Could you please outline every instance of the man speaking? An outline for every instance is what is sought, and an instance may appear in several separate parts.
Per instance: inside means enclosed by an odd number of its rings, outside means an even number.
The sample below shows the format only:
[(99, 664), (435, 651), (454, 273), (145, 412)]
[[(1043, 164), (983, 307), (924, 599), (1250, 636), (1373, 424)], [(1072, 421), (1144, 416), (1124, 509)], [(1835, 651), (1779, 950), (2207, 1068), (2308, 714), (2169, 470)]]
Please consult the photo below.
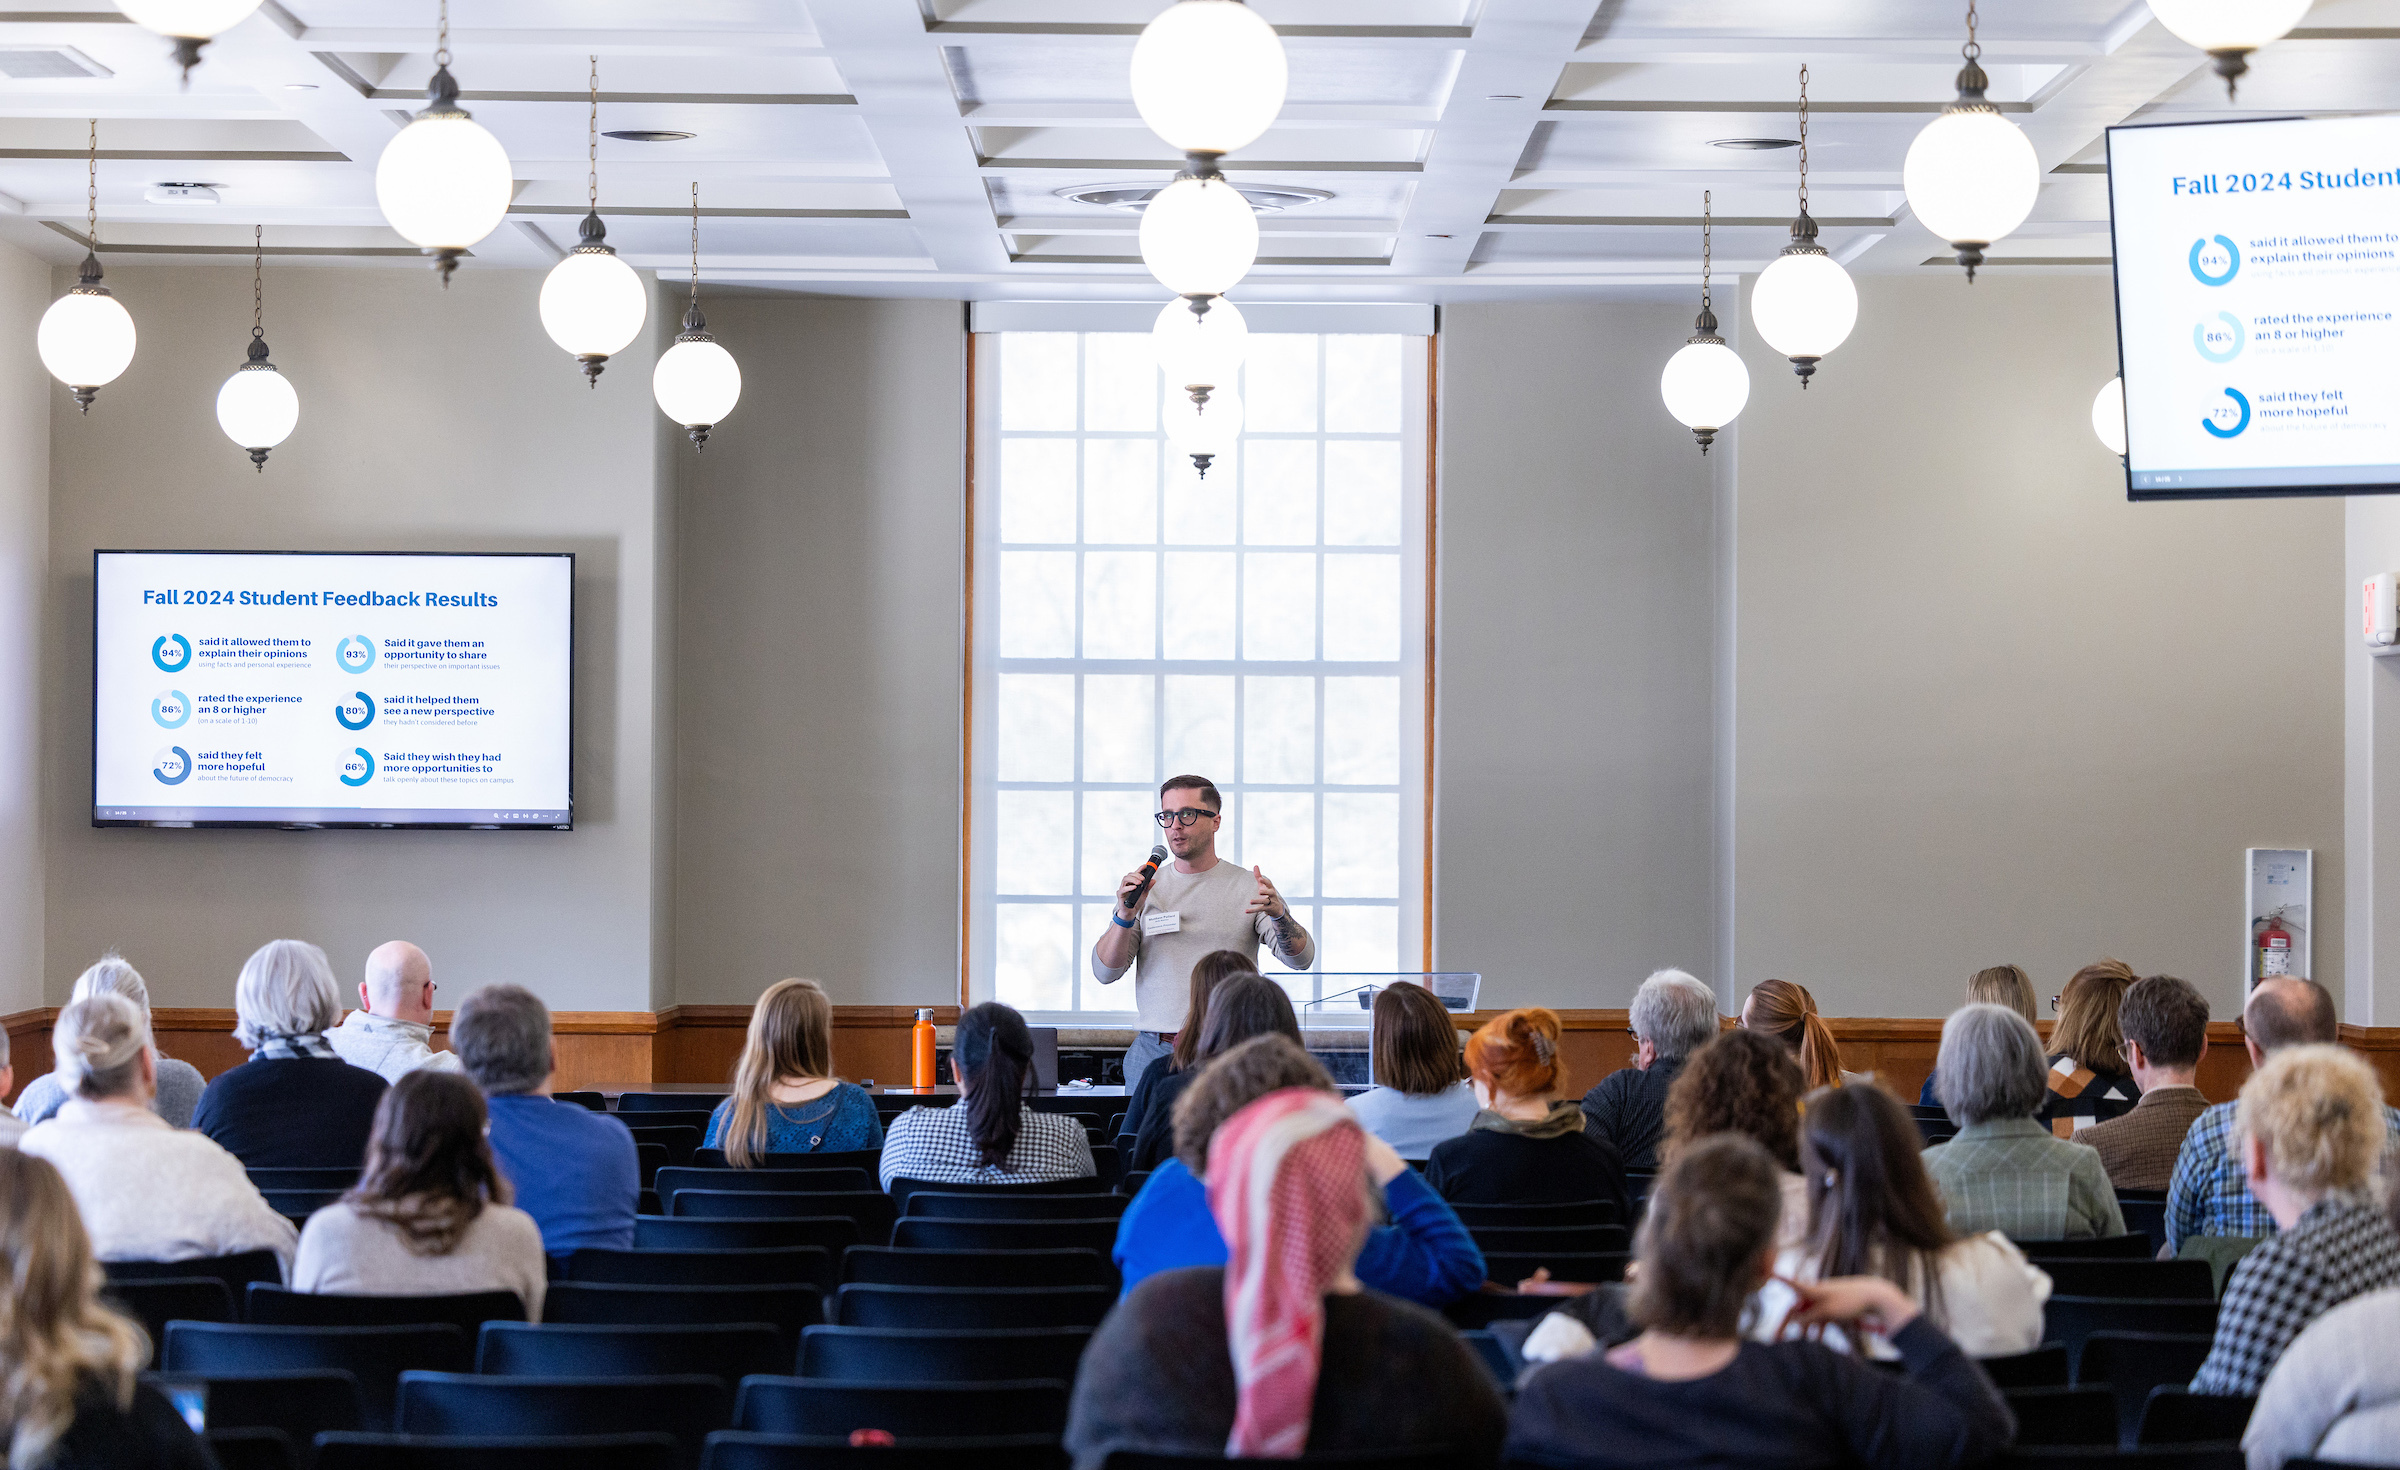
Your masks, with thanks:
[(1231, 949), (1255, 962), (1263, 941), (1286, 967), (1305, 971), (1316, 959), (1313, 940), (1264, 873), (1221, 861), (1214, 850), (1223, 808), (1220, 793), (1207, 778), (1182, 774), (1163, 783), (1158, 821), (1174, 861), (1160, 870), (1129, 872), (1120, 883), (1111, 926), (1093, 946), (1092, 973), (1100, 984), (1112, 984), (1138, 963), (1135, 991), (1139, 1031), (1124, 1060), (1125, 1084), (1131, 1090), (1151, 1064), (1165, 1057), (1186, 1019), (1191, 969), (1204, 954)]

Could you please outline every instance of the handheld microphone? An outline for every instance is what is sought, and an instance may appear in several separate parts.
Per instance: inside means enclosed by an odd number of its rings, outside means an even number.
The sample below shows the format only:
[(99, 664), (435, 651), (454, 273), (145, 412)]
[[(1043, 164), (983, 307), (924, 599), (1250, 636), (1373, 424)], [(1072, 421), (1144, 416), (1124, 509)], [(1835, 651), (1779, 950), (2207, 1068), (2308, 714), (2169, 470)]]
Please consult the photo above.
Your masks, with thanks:
[(1130, 910), (1137, 909), (1152, 883), (1159, 868), (1169, 857), (1168, 849), (1161, 844), (1153, 848), (1147, 860), (1139, 870), (1140, 881), (1126, 900), (1126, 907)]

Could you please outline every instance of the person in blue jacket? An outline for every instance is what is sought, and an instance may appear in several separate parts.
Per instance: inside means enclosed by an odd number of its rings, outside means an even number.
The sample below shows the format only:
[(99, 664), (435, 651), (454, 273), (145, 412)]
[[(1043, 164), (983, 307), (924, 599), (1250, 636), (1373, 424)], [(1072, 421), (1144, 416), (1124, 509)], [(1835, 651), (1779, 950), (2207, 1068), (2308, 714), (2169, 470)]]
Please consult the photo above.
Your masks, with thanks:
[[(1297, 1043), (1278, 1033), (1244, 1042), (1211, 1062), (1177, 1101), (1174, 1117), (1175, 1156), (1158, 1167), (1124, 1213), (1113, 1253), (1127, 1293), (1150, 1275), (1176, 1268), (1223, 1265), (1230, 1254), (1207, 1202), (1207, 1146), (1219, 1123), (1258, 1098), (1290, 1086), (1333, 1089), (1329, 1076)], [(1389, 1223), (1371, 1229), (1355, 1266), (1365, 1288), (1434, 1307), (1477, 1293), (1484, 1280), (1484, 1257), (1457, 1215), (1389, 1145), (1370, 1136), (1367, 1145), (1368, 1178), (1361, 1185), (1379, 1191)]]

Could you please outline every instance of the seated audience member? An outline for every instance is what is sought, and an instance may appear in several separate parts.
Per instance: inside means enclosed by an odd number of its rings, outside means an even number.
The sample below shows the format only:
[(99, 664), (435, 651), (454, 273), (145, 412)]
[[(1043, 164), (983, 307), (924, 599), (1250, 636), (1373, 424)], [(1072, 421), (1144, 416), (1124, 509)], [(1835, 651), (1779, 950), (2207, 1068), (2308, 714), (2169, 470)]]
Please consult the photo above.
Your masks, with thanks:
[[(1891, 1342), (1905, 1373), (1887, 1373), (1814, 1340), (1766, 1344), (1741, 1338), (1745, 1305), (1772, 1272), (1781, 1202), (1778, 1165), (1756, 1142), (1736, 1135), (1701, 1139), (1671, 1155), (1649, 1198), (1627, 1309), (1641, 1334), (1602, 1351), (1545, 1363), (1523, 1378), (1512, 1412), (1505, 1458), (1512, 1465), (1580, 1470), (1720, 1466), (1760, 1470), (1946, 1470), (1985, 1464), (2007, 1447), (2016, 1429), (2008, 1406), (1983, 1371), (1894, 1283), (1880, 1276), (1834, 1277), (1805, 1285), (1792, 1320), (1802, 1327), (1833, 1325)], [(1541, 1333), (1575, 1320), (1564, 1313), (1545, 1319)]]
[(1152, 1068), (1153, 1089), (1131, 1158), (1124, 1163), (1128, 1172), (1154, 1170), (1175, 1152), (1173, 1113), (1175, 1102), (1205, 1064), (1229, 1048), (1258, 1036), (1281, 1033), (1300, 1045), (1303, 1037), (1289, 996), (1279, 985), (1254, 974), (1229, 976), (1213, 993), (1193, 1051), (1193, 1065), (1181, 1071), (1168, 1071), (1164, 1065)]
[(2193, 1079), (2207, 1045), (2208, 1003), (2192, 984), (2164, 974), (2140, 979), (2125, 991), (2118, 1012), (2127, 1063), (2141, 1098), (2133, 1109), (2117, 1119), (2077, 1130), (2072, 1138), (2097, 1150), (2116, 1190), (2165, 1190), (2186, 1134), (2208, 1105)]
[(1655, 972), (1637, 989), (1629, 1007), (1629, 1026), (1637, 1044), (1633, 1065), (1614, 1072), (1584, 1095), (1581, 1105), (1590, 1132), (1615, 1148), (1626, 1169), (1647, 1172), (1656, 1168), (1668, 1092), (1692, 1052), (1716, 1036), (1720, 1028), (1714, 992), (1687, 971), (1668, 969)]
[(425, 1069), (403, 1075), (380, 1102), (362, 1179), (341, 1200), (311, 1215), (301, 1234), (292, 1271), (293, 1290), (328, 1294), (416, 1296), (510, 1290), (518, 1296), (530, 1321), (538, 1322), (547, 1278), (542, 1232), (531, 1216), (509, 1204), (513, 1192), (498, 1171), (486, 1138), (487, 1108), (475, 1085), (459, 1075)]
[(1753, 989), (1740, 1014), (1740, 1026), (1778, 1038), (1794, 1053), (1801, 1066), (1807, 1087), (1840, 1086), (1865, 1077), (1842, 1070), (1839, 1046), (1820, 1014), (1812, 995), (1805, 987), (1778, 979), (1769, 979)]
[(716, 1106), (705, 1134), (704, 1146), (721, 1148), (735, 1167), (756, 1167), (771, 1153), (859, 1152), (879, 1149), (884, 1132), (872, 1098), (861, 1087), (838, 1078), (833, 1072), (830, 1003), (818, 981), (788, 978), (766, 989), (753, 1009), (730, 1097)]
[(211, 1080), (192, 1116), (192, 1126), (232, 1152), (247, 1167), (359, 1167), (385, 1083), (381, 1076), (341, 1060), (322, 1035), (340, 1016), (339, 992), (324, 952), (312, 943), (276, 939), (249, 956), (237, 981), (235, 1039), (252, 1052), (250, 1059)]
[(1942, 1104), (1961, 1130), (1952, 1140), (1925, 1150), (1923, 1161), (1944, 1199), (1950, 1229), (1964, 1235), (1996, 1230), (2018, 1241), (2046, 1241), (2123, 1235), (2123, 1216), (2098, 1154), (2087, 1146), (2054, 1137), (2034, 1119), (2046, 1097), (2046, 1060), (2035, 1028), (2008, 1008), (1976, 1003), (1953, 1013), (1944, 1024), (1937, 1059)]
[[(157, 1060), (157, 1089), (150, 1106), (173, 1128), (191, 1127), (194, 1111), (207, 1084), (206, 1080), (194, 1065), (158, 1053), (154, 1037), (150, 1045)], [(150, 1004), (145, 980), (130, 964), (112, 950), (77, 978), (69, 996), (69, 1004), (103, 993), (119, 994), (134, 1003), (142, 1013), (145, 1030), (150, 1026)], [(56, 1071), (30, 1081), (14, 1107), (15, 1115), (29, 1127), (50, 1117), (72, 1094), (71, 1085)]]
[(348, 1014), (324, 1039), (349, 1064), (377, 1073), (390, 1084), (419, 1067), (456, 1072), (461, 1066), (454, 1052), (433, 1050), (430, 1045), (435, 987), (428, 958), (419, 947), (404, 941), (389, 941), (370, 953), (358, 995), (361, 1008)]
[[(4, 1104), (0, 1104), (0, 1147), (12, 1147), (28, 1126), (16, 1113)], [(5, 1028), (0, 1026), (0, 1097), (4, 1097), (14, 1089), (14, 1073), (10, 1058), (10, 1045)]]
[(2310, 1322), (2329, 1309), (2364, 1294), (2400, 1286), (2400, 1232), (2366, 1196), (2387, 1138), (2378, 1080), (2365, 1061), (2334, 1045), (2314, 1044), (2282, 1049), (2244, 1084), (2237, 1103), (2239, 1147), (2248, 1188), (2275, 1220), (2279, 1232), (2242, 1258), (2226, 1281), (2211, 1351), (2190, 1384), (2194, 1394), (2254, 1395), (2287, 1346)]
[(1175, 1035), (1168, 1057), (1143, 1069), (1138, 1079), (1129, 1079), (1130, 1091), (1125, 1115), (1118, 1129), (1119, 1135), (1139, 1135), (1162, 1079), (1191, 1070), (1198, 1062), (1197, 1045), (1206, 1021), (1210, 998), (1224, 981), (1236, 976), (1257, 974), (1255, 965), (1236, 950), (1219, 950), (1208, 953), (1192, 966), (1185, 1021)]
[(1565, 1093), (1567, 1079), (1559, 1054), (1560, 1021), (1544, 1007), (1504, 1011), (1473, 1034), (1466, 1043), (1465, 1057), (1480, 1108), (1468, 1132), (1436, 1146), (1425, 1165), (1425, 1181), (1451, 1203), (1526, 1204), (1605, 1200), (1617, 1204), (1620, 1219), (1631, 1219), (1623, 1168), (1612, 1146), (1587, 1132), (1581, 1107)]
[[(2015, 1011), (2038, 1030), (2039, 1014), (2037, 1000), (2030, 978), (2022, 968), (2011, 963), (1979, 970), (1968, 981), (1966, 1003), (1998, 1004)], [(1937, 1070), (1928, 1073), (1918, 1100), (1919, 1107), (1939, 1107), (1936, 1090)]]
[(90, 1239), (58, 1170), (37, 1157), (0, 1149), (0, 1269), (12, 1289), (0, 1293), (0, 1414), (4, 1414), (8, 1466), (35, 1470), (215, 1470), (216, 1461), (162, 1393), (139, 1378), (151, 1348), (140, 1328), (102, 1303)]
[(962, 1013), (954, 1030), (951, 1056), (959, 1095), (956, 1105), (944, 1108), (912, 1108), (892, 1121), (880, 1159), (880, 1179), (887, 1191), (896, 1177), (925, 1182), (990, 1184), (1035, 1183), (1090, 1177), (1097, 1171), (1083, 1125), (1073, 1116), (1032, 1111), (1022, 1100), (1030, 1084), (1034, 1053), (1032, 1036), (1019, 1011), (997, 1002), (984, 1002)]
[[(2282, 1354), (2262, 1385), (2243, 1440), (2250, 1470), (2279, 1470), (2290, 1459), (2307, 1459), (2365, 1465), (2400, 1444), (2400, 1357), (2388, 1349), (2400, 1335), (2400, 1288), (2363, 1294), (2324, 1313), (2300, 1332)], [(2400, 1230), (2400, 1171), (2393, 1171), (2386, 1206), (2386, 1218)]]
[[(2276, 1233), (2276, 1219), (2248, 1189), (2236, 1133), (2237, 1103), (2211, 1105), (2195, 1120), (2183, 1141), (2168, 1188), (2165, 1217), (2168, 1249), (2179, 1253), (2185, 1240), (2195, 1236), (2258, 1239)], [(2242, 1011), (2244, 1045), (2254, 1072), (2278, 1051), (2294, 1045), (2335, 1043), (2337, 1036), (2337, 1012), (2325, 988), (2299, 976), (2263, 979), (2253, 987)], [(2400, 1111), (2387, 1106), (2382, 1110), (2391, 1136), (2400, 1139)]]
[(1370, 1226), (1369, 1140), (1339, 1100), (1314, 1085), (1269, 1092), (1223, 1121), (1208, 1144), (1207, 1205), (1228, 1248), (1224, 1264), (1162, 1272), (1135, 1286), (1095, 1333), (1074, 1386), (1064, 1443), (1079, 1470), (1096, 1470), (1112, 1451), (1275, 1459), (1445, 1447), (1462, 1466), (1491, 1467), (1498, 1459), (1506, 1415), (1494, 1382), (1442, 1317), (1365, 1288), (1352, 1266)]
[(549, 1012), (540, 999), (519, 985), (486, 986), (468, 996), (454, 1013), (449, 1036), (467, 1077), (485, 1094), (489, 1115), (489, 1141), (500, 1173), (513, 1189), (515, 1206), (537, 1222), (547, 1254), (565, 1255), (582, 1248), (632, 1249), (640, 1184), (638, 1152), (628, 1127), (618, 1118), (552, 1099), (545, 1090), (556, 1065)]
[(18, 1149), (55, 1165), (73, 1195), (93, 1249), (102, 1260), (172, 1261), (271, 1249), (288, 1264), (296, 1238), (292, 1224), (271, 1207), (230, 1152), (199, 1132), (171, 1128), (149, 1108), (157, 1074), (143, 1013), (121, 994), (102, 994), (64, 1007), (53, 1027), (52, 1048), (74, 1091), (53, 1117), (25, 1132)]
[(1425, 986), (1403, 982), (1383, 986), (1374, 997), (1371, 1056), (1375, 1085), (1348, 1102), (1361, 1125), (1405, 1159), (1425, 1160), (1435, 1145), (1466, 1132), (1479, 1107), (1463, 1064), (1457, 1029), (1443, 1003)]
[(2045, 1081), (2049, 1095), (2037, 1117), (2058, 1137), (2071, 1138), (2076, 1131), (2126, 1115), (2139, 1102), (2140, 1090), (2128, 1071), (2118, 1015), (2122, 999), (2136, 978), (2122, 962), (2106, 958), (2075, 973), (2060, 996), (2059, 1017), (2050, 1038), (2049, 1068)]
[[(1162, 1271), (1192, 1266), (1220, 1266), (1227, 1260), (1226, 1242), (1209, 1210), (1206, 1184), (1211, 1138), (1224, 1120), (1263, 1096), (1292, 1088), (1313, 1088), (1339, 1097), (1324, 1069), (1287, 1036), (1269, 1035), (1242, 1043), (1212, 1061), (1176, 1103), (1176, 1155), (1159, 1166), (1123, 1214), (1114, 1251), (1125, 1290)], [(1356, 1275), (1371, 1290), (1436, 1307), (1477, 1292), (1484, 1278), (1483, 1257), (1458, 1217), (1388, 1143), (1369, 1134), (1365, 1159), (1372, 1184), (1380, 1191), (1389, 1222), (1370, 1229), (1356, 1259)]]
[[(1809, 1234), (1804, 1244), (1781, 1251), (1774, 1280), (1762, 1291), (1756, 1335), (1771, 1342), (1788, 1329), (1785, 1318), (1796, 1300), (1792, 1285), (1833, 1277), (1876, 1276), (1897, 1284), (1930, 1320), (1971, 1356), (1982, 1358), (2024, 1353), (2041, 1345), (2051, 1279), (1997, 1231), (1959, 1237), (1947, 1227), (1942, 1202), (1921, 1162), (1921, 1135), (1902, 1103), (1877, 1087), (1820, 1090), (1809, 1095), (1800, 1135), (1801, 1162), (1809, 1199)], [(1824, 1341), (1884, 1359), (1898, 1357), (1888, 1340), (1870, 1332), (1860, 1339), (1829, 1332)]]
[(1758, 1143), (1776, 1163), (1783, 1202), (1777, 1247), (1790, 1249), (1808, 1238), (1808, 1191), (1799, 1170), (1799, 1136), (1804, 1080), (1790, 1049), (1771, 1037), (1752, 1030), (1727, 1031), (1697, 1050), (1669, 1094), (1660, 1154), (1667, 1161), (1683, 1148), (1718, 1133), (1738, 1133)]

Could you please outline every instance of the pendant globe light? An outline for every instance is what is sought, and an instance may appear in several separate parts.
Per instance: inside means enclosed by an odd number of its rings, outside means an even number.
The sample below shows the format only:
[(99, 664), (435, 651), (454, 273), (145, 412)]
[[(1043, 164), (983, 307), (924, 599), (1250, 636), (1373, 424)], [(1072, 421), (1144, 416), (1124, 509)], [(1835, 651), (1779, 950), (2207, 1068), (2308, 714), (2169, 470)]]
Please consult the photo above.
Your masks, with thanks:
[(1213, 392), (1204, 403), (1195, 400), (1190, 394), (1169, 389), (1162, 407), (1163, 428), (1171, 445), (1192, 459), (1199, 478), (1203, 480), (1216, 457), (1231, 454), (1243, 428), (1244, 410), (1241, 399), (1231, 391)]
[(1133, 51), (1130, 81), (1134, 103), (1150, 129), (1178, 151), (1221, 156), (1254, 142), (1278, 116), (1288, 89), (1288, 64), (1281, 42), (1273, 28), (1240, 0), (1181, 0), (1146, 25)]
[(376, 170), (378, 204), (391, 228), (429, 255), (445, 289), (460, 257), (501, 223), (513, 193), (513, 173), (503, 147), (458, 102), (459, 89), (449, 70), (447, 0), (441, 0), (435, 71), (427, 90), (428, 105), (384, 148)]
[(1185, 171), (1150, 201), (1144, 210), (1138, 236), (1143, 260), (1156, 278), (1172, 292), (1192, 298), (1224, 295), (1248, 273), (1258, 254), (1259, 232), (1253, 205), (1225, 179), (1210, 156), (1193, 154)]
[(737, 362), (706, 330), (699, 304), (699, 215), (698, 184), (692, 185), (691, 292), (682, 331), (654, 367), (653, 392), (660, 409), (686, 428), (697, 452), (704, 452), (707, 435), (733, 410), (740, 396), (741, 378)]
[(1205, 405), (1217, 391), (1231, 393), (1246, 357), (1249, 332), (1243, 316), (1234, 305), (1220, 296), (1171, 301), (1161, 311), (1150, 333), (1154, 354), (1170, 388), (1181, 388), (1195, 404)]
[(1985, 98), (1989, 79), (1979, 64), (1976, 6), (1971, 0), (1967, 10), (1968, 39), (1961, 53), (1965, 62), (1957, 77), (1958, 99), (1916, 136), (1905, 158), (1903, 179), (1906, 196), (1919, 221), (1951, 245), (1971, 284), (1987, 247), (2016, 229), (2030, 213), (2039, 192), (2041, 166), (2027, 135)]
[(263, 337), (263, 226), (254, 226), (254, 325), (245, 363), (223, 383), (216, 400), (216, 413), (221, 429), (236, 445), (246, 449), (261, 474), (270, 450), (285, 441), (296, 426), (299, 408), (295, 391), (269, 359), (269, 349)]
[(1704, 457), (1718, 431), (1731, 422), (1746, 404), (1751, 386), (1746, 366), (1718, 333), (1718, 321), (1711, 308), (1711, 288), (1713, 191), (1704, 191), (1702, 300), (1693, 335), (1670, 360), (1661, 376), (1661, 394), (1672, 416), (1693, 430)]
[(90, 124), (87, 164), (87, 255), (81, 267), (77, 284), (48, 308), (37, 327), (37, 352), (49, 373), (71, 389), (80, 411), (87, 414), (99, 388), (115, 380), (130, 364), (136, 348), (136, 330), (130, 316), (102, 283), (102, 270), (97, 260), (96, 167), (96, 118)]
[(591, 57), (587, 184), (589, 212), (580, 224), (578, 246), (553, 268), (543, 284), (539, 305), (542, 322), (551, 339), (582, 362), (588, 384), (594, 388), (608, 358), (623, 350), (638, 335), (646, 319), (647, 295), (637, 275), (605, 242), (605, 229), (597, 212), (598, 75), (596, 55)]
[(2093, 401), (2090, 416), (2093, 430), (2104, 446), (2121, 458), (2126, 455), (2128, 442), (2122, 378), (2113, 378), (2099, 390)]
[(202, 47), (210, 40), (245, 19), (259, 8), (262, 0), (115, 0), (116, 8), (135, 23), (175, 42), (173, 54), (188, 87), (189, 71), (198, 63)]
[(1761, 274), (1750, 293), (1754, 324), (1763, 340), (1791, 361), (1804, 389), (1808, 387), (1819, 360), (1846, 340), (1856, 322), (1857, 291), (1848, 274), (1817, 241), (1818, 227), (1808, 212), (1807, 163), (1807, 66), (1800, 68), (1799, 137), (1799, 211), (1791, 227), (1791, 240)]
[(2217, 72), (2225, 79), (2229, 102), (2234, 99), (2237, 79), (2247, 71), (2249, 54), (2285, 36), (2308, 11), (2313, 0), (2149, 0), (2152, 13), (2169, 32), (2211, 55)]

